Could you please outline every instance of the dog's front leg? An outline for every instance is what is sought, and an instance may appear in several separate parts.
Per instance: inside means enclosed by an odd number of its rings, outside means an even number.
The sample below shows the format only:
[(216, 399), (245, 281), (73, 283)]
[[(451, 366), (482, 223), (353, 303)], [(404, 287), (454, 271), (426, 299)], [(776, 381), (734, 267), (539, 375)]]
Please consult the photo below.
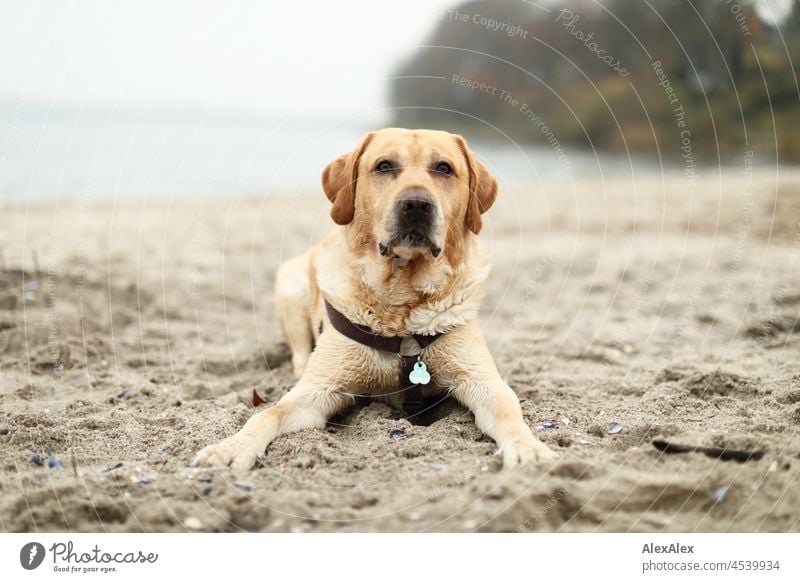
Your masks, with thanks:
[(558, 456), (533, 435), (530, 429), (524, 421), (519, 401), (512, 389), (498, 376), (481, 379), (466, 379), (455, 384), (451, 391), (452, 395), (474, 414), (477, 427), (488, 436), (495, 440), (502, 454), (504, 468), (513, 468), (528, 461), (541, 462), (553, 460)]
[(474, 414), (477, 426), (484, 433), (494, 439), (502, 453), (504, 468), (511, 468), (528, 461), (541, 462), (553, 460), (558, 456), (534, 436), (524, 420), (517, 394), (502, 380), (475, 320), (450, 332), (443, 338), (431, 346), (429, 356), (434, 382), (444, 387), (449, 387), (451, 394)]
[(227, 465), (238, 471), (251, 468), (256, 458), (278, 435), (309, 428), (322, 428), (331, 416), (353, 402), (353, 397), (339, 390), (335, 385), (313, 384), (302, 380), (273, 406), (252, 416), (238, 432), (217, 444), (207, 446), (196, 455), (192, 465)]

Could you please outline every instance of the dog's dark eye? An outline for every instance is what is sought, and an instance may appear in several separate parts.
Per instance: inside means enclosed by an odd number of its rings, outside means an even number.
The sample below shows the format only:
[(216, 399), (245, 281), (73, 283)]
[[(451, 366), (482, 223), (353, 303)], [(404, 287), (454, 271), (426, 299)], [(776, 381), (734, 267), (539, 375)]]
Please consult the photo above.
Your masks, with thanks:
[(447, 162), (441, 162), (436, 165), (435, 171), (438, 173), (449, 176), (452, 175), (452, 167)]
[(393, 165), (390, 161), (386, 160), (382, 160), (378, 162), (375, 168), (375, 171), (381, 173), (390, 172), (395, 169)]

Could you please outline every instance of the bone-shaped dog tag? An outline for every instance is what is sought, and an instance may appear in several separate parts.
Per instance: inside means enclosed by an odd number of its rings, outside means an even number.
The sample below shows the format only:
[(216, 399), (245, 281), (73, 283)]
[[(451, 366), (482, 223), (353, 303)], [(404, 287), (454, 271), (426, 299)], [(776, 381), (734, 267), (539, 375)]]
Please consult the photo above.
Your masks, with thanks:
[(414, 365), (413, 370), (409, 374), (409, 380), (414, 384), (421, 384), (425, 385), (429, 383), (431, 378), (430, 374), (427, 370), (425, 363), (421, 361), (417, 361)]

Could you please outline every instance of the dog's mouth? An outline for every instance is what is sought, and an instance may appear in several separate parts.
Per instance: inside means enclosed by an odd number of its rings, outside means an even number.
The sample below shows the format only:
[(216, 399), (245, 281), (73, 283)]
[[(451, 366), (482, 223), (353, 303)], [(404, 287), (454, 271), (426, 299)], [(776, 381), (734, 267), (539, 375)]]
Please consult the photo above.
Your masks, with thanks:
[(427, 233), (412, 229), (403, 233), (397, 233), (384, 242), (378, 243), (378, 251), (381, 256), (389, 258), (396, 258), (408, 260), (420, 255), (425, 256), (430, 259), (434, 259), (440, 256), (442, 252), (442, 246), (438, 243)]

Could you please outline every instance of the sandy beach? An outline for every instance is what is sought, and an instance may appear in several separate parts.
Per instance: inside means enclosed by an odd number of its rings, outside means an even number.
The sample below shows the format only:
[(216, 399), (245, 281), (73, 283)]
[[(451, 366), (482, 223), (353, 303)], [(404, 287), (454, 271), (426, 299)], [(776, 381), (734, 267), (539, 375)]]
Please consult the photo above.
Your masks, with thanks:
[[(288, 350), (281, 342), (273, 304), (273, 280), (279, 262), (302, 251), (332, 227), (322, 191), (281, 198), (151, 200), (120, 203), (54, 203), (0, 208), (0, 531), (403, 531), (567, 531), (800, 531), (800, 319), (800, 171), (770, 168), (701, 173), (692, 184), (679, 172), (504, 186), (481, 236), (494, 261), (480, 322), (502, 375), (520, 396), (526, 421), (561, 457), (556, 464), (502, 472), (494, 443), (477, 429), (469, 412), (453, 405), (427, 426), (411, 424), (386, 405), (366, 402), (321, 429), (281, 436), (270, 447), (265, 462), (247, 473), (189, 468), (197, 450), (236, 431), (253, 412), (253, 390), (270, 404), (292, 387)], [(651, 444), (656, 438), (679, 444), (764, 452), (763, 459), (737, 463), (695, 453), (663, 454)]]

